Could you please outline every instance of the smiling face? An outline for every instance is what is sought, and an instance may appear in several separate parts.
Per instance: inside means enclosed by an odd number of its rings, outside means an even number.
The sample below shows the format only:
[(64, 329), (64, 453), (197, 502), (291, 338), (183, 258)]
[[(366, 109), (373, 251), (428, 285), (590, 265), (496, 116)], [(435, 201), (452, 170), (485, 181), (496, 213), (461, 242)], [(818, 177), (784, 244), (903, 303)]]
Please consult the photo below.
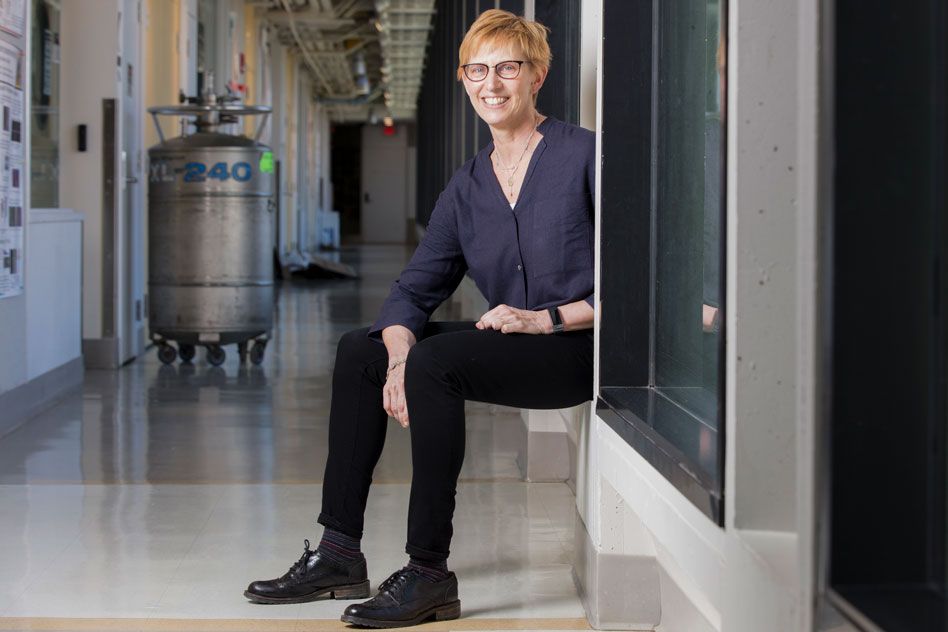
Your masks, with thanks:
[(489, 67), (487, 77), (480, 81), (472, 81), (465, 76), (463, 78), (465, 89), (476, 112), (490, 127), (499, 130), (516, 129), (527, 121), (532, 121), (535, 115), (534, 96), (539, 90), (545, 78), (545, 71), (528, 62), (523, 63), (516, 78), (504, 79), (497, 75), (495, 67), (499, 62), (525, 59), (523, 51), (517, 46), (506, 46), (494, 47), (485, 44), (466, 62), (485, 64)]

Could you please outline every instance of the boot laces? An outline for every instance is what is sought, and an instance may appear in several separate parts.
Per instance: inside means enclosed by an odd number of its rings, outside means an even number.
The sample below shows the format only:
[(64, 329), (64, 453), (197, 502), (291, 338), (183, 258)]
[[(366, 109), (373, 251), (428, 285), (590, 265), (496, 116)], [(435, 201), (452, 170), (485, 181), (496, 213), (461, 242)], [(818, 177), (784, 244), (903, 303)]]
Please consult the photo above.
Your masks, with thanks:
[(291, 566), (285, 576), (288, 577), (294, 576), (298, 574), (303, 570), (305, 570), (308, 560), (313, 555), (314, 551), (310, 549), (310, 542), (308, 539), (304, 539), (304, 551), (300, 559)]
[(414, 571), (406, 567), (395, 572), (391, 575), (379, 585), (379, 593), (387, 593), (394, 596), (398, 591), (409, 579), (414, 572)]

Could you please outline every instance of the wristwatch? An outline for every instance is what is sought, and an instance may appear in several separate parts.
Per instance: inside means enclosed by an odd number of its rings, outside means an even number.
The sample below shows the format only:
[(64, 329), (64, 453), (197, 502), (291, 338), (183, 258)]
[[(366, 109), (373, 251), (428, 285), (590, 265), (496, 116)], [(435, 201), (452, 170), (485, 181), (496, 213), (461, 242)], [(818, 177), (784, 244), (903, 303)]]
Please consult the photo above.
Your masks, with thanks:
[(552, 332), (555, 333), (564, 332), (564, 325), (557, 307), (549, 307), (548, 311), (550, 315), (553, 327)]

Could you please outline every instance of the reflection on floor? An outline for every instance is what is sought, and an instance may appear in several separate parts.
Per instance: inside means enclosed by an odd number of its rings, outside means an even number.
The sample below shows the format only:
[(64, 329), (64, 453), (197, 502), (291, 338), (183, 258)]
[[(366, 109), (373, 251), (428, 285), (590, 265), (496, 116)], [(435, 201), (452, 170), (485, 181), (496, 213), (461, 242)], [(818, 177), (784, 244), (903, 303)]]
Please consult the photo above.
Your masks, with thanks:
[[(304, 536), (316, 541), (321, 529), (314, 524), (325, 457), (329, 384), (337, 338), (347, 330), (370, 323), (408, 253), (401, 247), (364, 247), (345, 252), (345, 260), (360, 271), (360, 280), (291, 282), (280, 286), (275, 336), (262, 367), (239, 367), (233, 352), (223, 367), (210, 367), (200, 356), (194, 365), (161, 366), (152, 352), (117, 372), (88, 372), (83, 390), (0, 440), (0, 629), (85, 630), (273, 630), (342, 629), (338, 618), (347, 602), (325, 601), (285, 607), (248, 604), (240, 594), (250, 580), (281, 575), (301, 553)], [(566, 485), (521, 483), (515, 459), (519, 420), (514, 412), (472, 403), (469, 407), (467, 453), (460, 487), (451, 565), (461, 581), (462, 620), (425, 626), (431, 629), (586, 629), (587, 625), (570, 576), (574, 500)], [(402, 564), (410, 469), (408, 433), (392, 423), (370, 498), (364, 543), (373, 586)]]

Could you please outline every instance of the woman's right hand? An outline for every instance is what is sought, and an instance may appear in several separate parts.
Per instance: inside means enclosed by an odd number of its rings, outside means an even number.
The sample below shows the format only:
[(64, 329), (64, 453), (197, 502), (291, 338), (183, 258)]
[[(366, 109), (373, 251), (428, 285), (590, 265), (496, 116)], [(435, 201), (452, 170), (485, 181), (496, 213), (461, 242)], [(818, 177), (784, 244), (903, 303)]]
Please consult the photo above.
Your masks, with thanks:
[(383, 388), (383, 406), (386, 412), (398, 422), (403, 428), (407, 428), (409, 424), (409, 419), (404, 385), (405, 367), (404, 357), (400, 360), (395, 360), (390, 356), (389, 363), (390, 369), (388, 370), (386, 382)]
[(394, 325), (386, 328), (382, 331), (382, 338), (388, 352), (388, 365), (385, 383), (383, 387), (383, 407), (388, 415), (394, 418), (404, 428), (409, 427), (409, 419), (404, 382), (408, 352), (415, 342), (415, 335), (402, 325)]

